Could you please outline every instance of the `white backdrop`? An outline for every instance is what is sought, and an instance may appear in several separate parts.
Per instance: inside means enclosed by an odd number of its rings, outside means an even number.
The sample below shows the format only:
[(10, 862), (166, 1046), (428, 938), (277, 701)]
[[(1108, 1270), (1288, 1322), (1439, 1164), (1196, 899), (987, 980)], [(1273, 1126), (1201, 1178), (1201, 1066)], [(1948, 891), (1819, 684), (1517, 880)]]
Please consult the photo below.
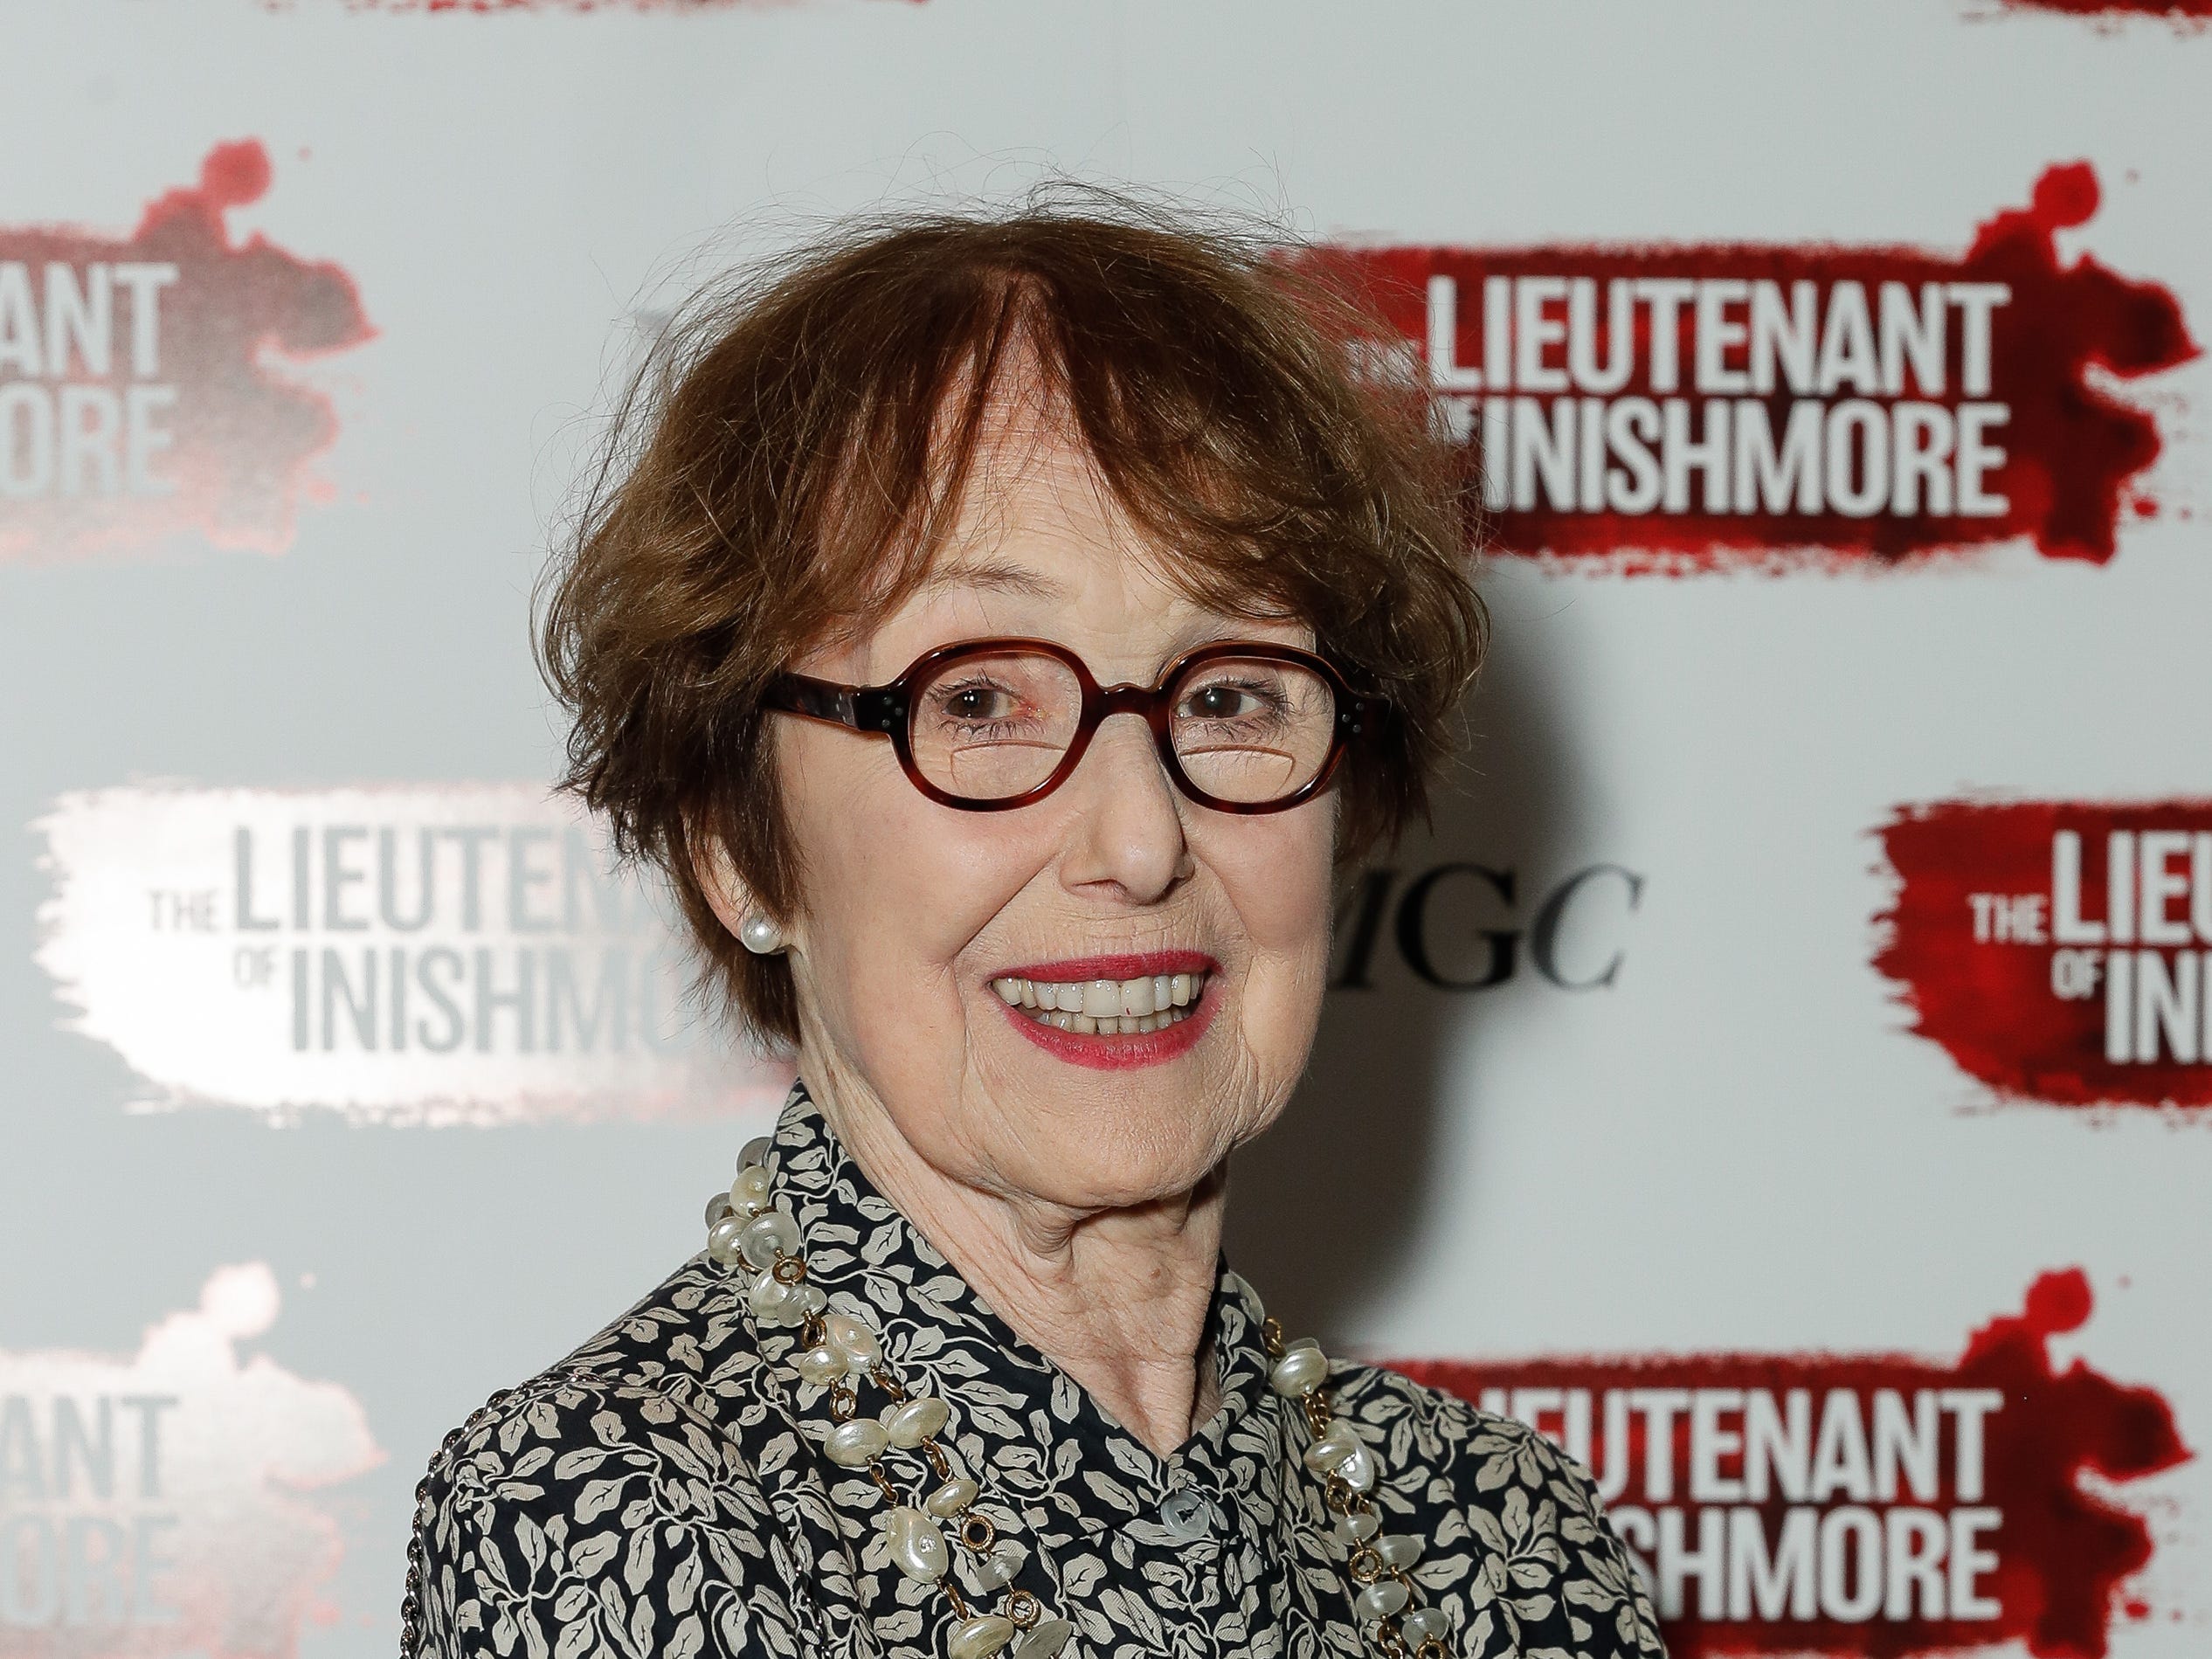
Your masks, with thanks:
[[(544, 800), (560, 732), (528, 661), (528, 589), (607, 382), (682, 280), (839, 211), (924, 197), (1014, 195), (1048, 169), (1279, 214), (1324, 242), (1485, 255), (1527, 246), (1697, 250), (1697, 270), (1884, 248), (1954, 262), (2055, 163), (2089, 162), (2102, 197), (2056, 244), (2145, 289), (2201, 339), (2212, 301), (2212, 38), (2186, 19), (1919, 0), (1800, 6), (1017, 4), (1002, 0), (411, 10), (319, 0), (17, 0), (0, 122), (0, 388), (10, 487), (0, 511), (0, 1655), (382, 1655), (394, 1640), (410, 1491), (439, 1434), (486, 1393), (556, 1358), (699, 1245), (698, 1208), (776, 1097), (777, 1073), (677, 1028), (645, 899), (602, 888), (567, 809)], [(2083, 386), (2151, 415), (2161, 453), (2126, 475), (2106, 562), (2051, 557), (2025, 535), (1972, 552), (1923, 515), (1915, 560), (1808, 554), (1781, 514), (1749, 565), (1636, 575), (1633, 552), (1490, 558), (1497, 653), (1469, 709), (1470, 750), (1434, 833), (1381, 861), (1374, 949), (1332, 995), (1313, 1074), (1287, 1124), (1241, 1166), (1231, 1257), (1292, 1324), (1466, 1388), (1559, 1387), (1512, 1405), (1572, 1441), (1569, 1396), (1639, 1388), (1633, 1421), (1715, 1465), (1703, 1485), (1638, 1458), (1624, 1531), (1654, 1560), (1676, 1651), (2196, 1654), (2212, 1639), (2212, 1487), (2195, 1448), (2212, 1422), (2210, 1032), (2182, 1059), (2176, 1000), (2151, 1071), (2112, 1062), (2048, 985), (2053, 938), (1974, 944), (1967, 892), (2051, 895), (2050, 826), (2083, 837), (2087, 915), (2101, 917), (2110, 831), (2179, 830), (2170, 916), (2188, 912), (2189, 835), (2211, 833), (2209, 371), (2201, 356), (2139, 375), (2052, 366), (2026, 308), (1997, 335), (2000, 391)], [(1879, 1389), (1998, 1390), (1979, 1500), (1965, 1474), (1968, 1409), (1943, 1407), (1934, 1484), (1877, 1492), (1828, 1432), (1800, 1508), (1831, 1514), (1916, 1502), (1950, 1518), (1953, 1607), (1854, 1607), (1863, 1580), (1808, 1576), (1809, 1616), (1759, 1611), (1668, 1542), (1728, 1536), (1727, 1446), (1757, 1392), (1804, 1386), (1872, 1419)], [(2053, 806), (2015, 857), (1969, 824), (1905, 881), (1881, 834), (1900, 812), (1983, 798)], [(1428, 984), (1402, 947), (1401, 897), (1435, 871), (1413, 920), (1436, 978), (1481, 978), (1488, 930), (1517, 932), (1512, 978), (1483, 991)], [(1936, 981), (1874, 966), (1899, 938)], [(392, 952), (412, 996), (391, 1052)], [(2212, 947), (2186, 924), (2158, 971)], [(1946, 1019), (1990, 1028), (1972, 1065)]]

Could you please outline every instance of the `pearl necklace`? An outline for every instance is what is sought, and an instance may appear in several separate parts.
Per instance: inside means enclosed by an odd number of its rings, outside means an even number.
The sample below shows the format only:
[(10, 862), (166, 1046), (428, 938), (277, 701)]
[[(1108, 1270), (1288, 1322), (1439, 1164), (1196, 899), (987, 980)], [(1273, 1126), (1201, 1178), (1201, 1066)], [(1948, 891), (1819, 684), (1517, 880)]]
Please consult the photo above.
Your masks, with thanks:
[[(905, 1385), (888, 1368), (879, 1335), (862, 1318), (829, 1307), (825, 1293), (809, 1281), (796, 1218), (775, 1203), (771, 1140), (761, 1137), (744, 1147), (732, 1186), (707, 1205), (708, 1255), (741, 1283), (752, 1317), (764, 1328), (797, 1328), (791, 1368), (803, 1382), (826, 1389), (830, 1426), (822, 1438), (823, 1454), (834, 1464), (866, 1475), (888, 1505), (876, 1519), (893, 1563), (910, 1580), (941, 1589), (955, 1616), (945, 1643), (945, 1659), (1055, 1659), (1075, 1633), (1071, 1621), (1050, 1615), (1036, 1594), (1011, 1586), (1027, 1553), (974, 1505), (981, 1490), (974, 1478), (957, 1473), (937, 1438), (950, 1415), (944, 1400)], [(1272, 1391), (1300, 1405), (1311, 1439), (1301, 1460), (1321, 1480), (1335, 1539), (1347, 1547), (1354, 1619), (1372, 1628), (1374, 1644), (1386, 1659), (1445, 1659), (1446, 1617), (1440, 1609), (1412, 1607), (1415, 1587), (1408, 1573), (1422, 1542), (1408, 1534), (1383, 1535), (1372, 1494), (1380, 1476), (1377, 1459), (1345, 1421), (1337, 1418), (1324, 1387), (1331, 1362), (1310, 1338), (1285, 1343), (1278, 1323), (1269, 1317), (1262, 1326)], [(884, 1469), (884, 1454), (894, 1448), (925, 1464), (927, 1481), (904, 1494)], [(964, 1577), (983, 1598), (1003, 1590), (996, 1613), (974, 1608), (956, 1583), (947, 1525), (963, 1553)], [(858, 1388), (870, 1384), (886, 1398), (879, 1417), (860, 1415)]]

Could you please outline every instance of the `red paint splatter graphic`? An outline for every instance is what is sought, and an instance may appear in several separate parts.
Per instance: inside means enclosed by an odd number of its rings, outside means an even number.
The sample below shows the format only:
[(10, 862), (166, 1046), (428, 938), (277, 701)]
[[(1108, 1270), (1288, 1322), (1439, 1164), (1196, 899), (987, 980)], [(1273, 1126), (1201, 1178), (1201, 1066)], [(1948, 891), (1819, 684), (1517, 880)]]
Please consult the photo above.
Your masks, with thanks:
[(2143, 1518), (2082, 1490), (2083, 1475), (2113, 1483), (2139, 1479), (2188, 1460), (2169, 1407), (2154, 1391), (2117, 1384), (2078, 1362), (2055, 1368), (2048, 1339), (2085, 1324), (2092, 1304), (2086, 1276), (2077, 1269), (2044, 1275), (2029, 1289), (2022, 1313), (1993, 1319), (1951, 1364), (1899, 1355), (1755, 1355), (1401, 1363), (1397, 1369), (1558, 1438), (1597, 1474), (1618, 1528), (1645, 1568), (1675, 1659), (1726, 1654), (1924, 1655), (2020, 1642), (2039, 1659), (2103, 1659), (2126, 1580), (2151, 1560), (2153, 1539)]
[(2138, 16), (2158, 17), (2178, 20), (2212, 17), (2212, 0), (2001, 0), (2001, 3), (2013, 9), (2056, 11), (2077, 16), (2108, 18)]
[(218, 145), (204, 160), (197, 186), (172, 190), (154, 201), (127, 239), (67, 227), (0, 230), (0, 556), (45, 560), (157, 545), (177, 536), (196, 536), (218, 547), (276, 553), (289, 545), (309, 462), (334, 441), (337, 423), (328, 399), (271, 371), (268, 357), (301, 359), (355, 346), (372, 337), (352, 280), (334, 264), (304, 262), (256, 235), (235, 243), (225, 222), (227, 211), (260, 199), (271, 184), (271, 162), (260, 143), (251, 140)]
[(2045, 556), (2103, 562), (2113, 556), (2123, 494), (2160, 453), (2153, 418), (2091, 383), (2091, 370), (2129, 379), (2175, 367), (2198, 351), (2170, 292), (2114, 274), (2091, 257), (2061, 260), (2056, 234), (2089, 221), (2100, 200), (2092, 169), (2076, 162), (2046, 170), (2026, 207), (1997, 212), (1960, 255), (1911, 248), (1752, 245), (1331, 249), (1310, 257), (1358, 287), (1411, 343), (1372, 371), (1426, 380), (1439, 425), (1468, 447), (1498, 550), (1630, 570), (1694, 571), (1739, 566), (1883, 565), (2029, 536)]
[(1951, 801), (1901, 809), (1879, 833), (1897, 885), (1874, 966), (1899, 985), (1913, 1027), (2008, 1102), (2197, 1108), (2212, 1105), (2212, 798), (2142, 803)]
[(172, 1315), (148, 1330), (136, 1355), (121, 1358), (63, 1351), (0, 1352), (0, 1650), (13, 1659), (168, 1659), (194, 1652), (211, 1659), (297, 1659), (303, 1626), (338, 1616), (321, 1594), (343, 1552), (338, 1524), (303, 1494), (348, 1480), (383, 1462), (357, 1401), (341, 1386), (294, 1377), (265, 1354), (240, 1357), (238, 1345), (267, 1331), (280, 1307), (277, 1280), (264, 1263), (221, 1268), (207, 1280), (197, 1309)]

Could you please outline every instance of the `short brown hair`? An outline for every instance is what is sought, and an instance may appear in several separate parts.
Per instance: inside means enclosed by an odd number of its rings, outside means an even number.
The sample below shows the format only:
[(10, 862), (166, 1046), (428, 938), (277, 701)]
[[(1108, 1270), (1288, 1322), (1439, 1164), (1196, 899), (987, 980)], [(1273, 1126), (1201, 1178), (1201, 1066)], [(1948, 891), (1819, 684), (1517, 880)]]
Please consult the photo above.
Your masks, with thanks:
[(1425, 395), (1410, 375), (1372, 370), (1404, 361), (1405, 345), (1282, 236), (1208, 224), (1121, 195), (1058, 189), (1010, 209), (852, 222), (762, 270), (709, 289), (667, 329), (618, 407), (612, 434), (548, 579), (537, 644), (547, 680), (574, 715), (562, 785), (610, 817), (616, 848), (665, 871), (705, 957), (702, 976), (759, 1039), (793, 1040), (798, 1009), (787, 960), (745, 952), (714, 916), (694, 864), (710, 836), (771, 916), (797, 914), (803, 851), (791, 845), (762, 692), (793, 659), (890, 611), (924, 575), (969, 481), (990, 394), (1015, 352), (1027, 351), (1112, 496), (1145, 533), (1177, 552), (1163, 573), (1199, 601), (1233, 614), (1296, 618), (1314, 628), (1318, 647), (1390, 709), (1380, 734), (1349, 756), (1340, 777), (1339, 859), (1352, 861), (1423, 811), (1451, 709), (1479, 664), (1487, 624), (1466, 570), (1472, 494), (1427, 426)]

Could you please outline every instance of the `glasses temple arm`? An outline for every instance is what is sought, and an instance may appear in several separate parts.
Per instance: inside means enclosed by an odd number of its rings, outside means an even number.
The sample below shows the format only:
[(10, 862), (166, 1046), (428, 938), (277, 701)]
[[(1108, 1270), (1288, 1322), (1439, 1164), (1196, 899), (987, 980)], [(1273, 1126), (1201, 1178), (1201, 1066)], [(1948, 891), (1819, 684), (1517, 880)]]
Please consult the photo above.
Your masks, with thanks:
[(896, 687), (853, 687), (786, 671), (771, 680), (763, 697), (764, 705), (866, 732), (889, 732), (905, 718), (904, 694)]
[(854, 709), (854, 695), (858, 688), (792, 673), (784, 673), (772, 679), (762, 698), (765, 706), (845, 726), (856, 728), (860, 722)]

